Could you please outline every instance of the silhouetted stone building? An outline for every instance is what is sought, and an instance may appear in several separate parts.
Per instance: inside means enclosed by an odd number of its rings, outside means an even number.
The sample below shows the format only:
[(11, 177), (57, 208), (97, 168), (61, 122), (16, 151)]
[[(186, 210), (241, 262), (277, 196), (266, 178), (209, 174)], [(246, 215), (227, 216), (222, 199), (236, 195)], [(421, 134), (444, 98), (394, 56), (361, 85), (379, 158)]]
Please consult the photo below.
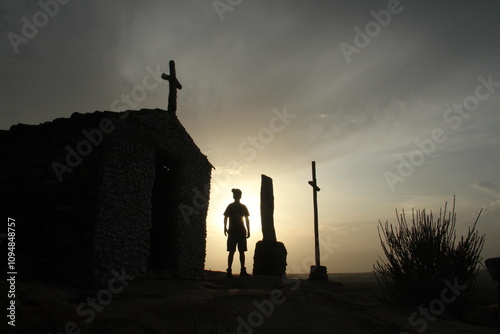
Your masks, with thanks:
[(15, 125), (8, 131), (0, 131), (0, 175), (2, 202), (8, 216), (17, 220), (16, 250), (19, 275), (30, 273), (33, 277), (60, 280), (74, 284), (105, 284), (113, 276), (112, 271), (125, 272), (129, 275), (142, 276), (146, 268), (168, 269), (176, 278), (203, 279), (206, 239), (206, 216), (212, 166), (172, 112), (144, 109), (139, 111), (115, 112), (75, 113), (69, 118), (63, 118), (37, 125)]

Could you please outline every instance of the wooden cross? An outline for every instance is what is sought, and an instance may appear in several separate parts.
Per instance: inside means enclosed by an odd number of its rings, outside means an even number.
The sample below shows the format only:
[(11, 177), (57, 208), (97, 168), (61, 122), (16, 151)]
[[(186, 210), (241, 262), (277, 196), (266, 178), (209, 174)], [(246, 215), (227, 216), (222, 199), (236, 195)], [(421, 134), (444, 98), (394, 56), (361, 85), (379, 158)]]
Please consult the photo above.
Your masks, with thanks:
[(321, 189), (317, 186), (316, 177), (316, 166), (315, 161), (312, 161), (312, 181), (307, 182), (313, 187), (313, 195), (314, 217), (314, 221), (315, 243), (315, 256), (316, 268), (320, 268), (320, 254), (319, 239), (318, 218), (317, 197), (317, 193)]
[(178, 80), (177, 80), (175, 68), (175, 62), (172, 60), (170, 60), (169, 65), (170, 75), (163, 73), (161, 76), (162, 79), (169, 81), (169, 91), (168, 104), (168, 108), (167, 110), (172, 112), (175, 113), (177, 109), (177, 89), (182, 89), (182, 86)]

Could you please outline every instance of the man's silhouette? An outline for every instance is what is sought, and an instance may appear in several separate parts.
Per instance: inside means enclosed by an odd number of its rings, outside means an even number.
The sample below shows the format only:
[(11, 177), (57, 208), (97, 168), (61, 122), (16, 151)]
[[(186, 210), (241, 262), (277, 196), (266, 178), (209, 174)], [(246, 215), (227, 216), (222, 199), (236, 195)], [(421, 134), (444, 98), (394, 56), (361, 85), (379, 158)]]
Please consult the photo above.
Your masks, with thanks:
[[(228, 236), (227, 245), (227, 251), (229, 252), (228, 259), (227, 278), (232, 277), (232, 269), (231, 269), (235, 251), (237, 245), (240, 256), (241, 269), (240, 276), (250, 276), (246, 271), (245, 264), (245, 251), (247, 251), (247, 245), (246, 238), (250, 238), (249, 217), (248, 219), (249, 213), (247, 207), (240, 203), (242, 193), (240, 189), (232, 189), (234, 201), (233, 203), (229, 204), (224, 213), (224, 234)], [(246, 228), (245, 230), (244, 219), (246, 224)], [(228, 225), (228, 220), (229, 222), (229, 228)]]

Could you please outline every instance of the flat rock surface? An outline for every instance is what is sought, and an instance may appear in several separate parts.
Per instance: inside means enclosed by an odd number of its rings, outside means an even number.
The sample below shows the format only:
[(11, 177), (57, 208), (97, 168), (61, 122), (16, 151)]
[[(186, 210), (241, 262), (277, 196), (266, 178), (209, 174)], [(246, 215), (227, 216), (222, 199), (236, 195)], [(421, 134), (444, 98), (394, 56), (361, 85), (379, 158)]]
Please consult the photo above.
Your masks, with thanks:
[[(15, 331), (9, 326), (6, 332), (19, 333), (117, 333), (151, 334), (168, 333), (376, 333), (419, 333), (422, 323), (426, 323), (425, 334), (441, 333), (468, 334), (472, 333), (499, 334), (499, 328), (468, 324), (448, 315), (444, 315), (432, 321), (421, 320), (418, 326), (409, 325), (409, 317), (416, 308), (388, 306), (379, 301), (371, 292), (369, 286), (354, 287), (333, 282), (314, 282), (290, 278), (285, 280), (268, 276), (235, 277), (227, 280), (222, 272), (207, 272), (205, 281), (191, 281), (175, 280), (156, 274), (150, 278), (133, 281), (119, 293), (113, 294), (111, 301), (101, 300), (98, 312), (88, 304), (88, 300), (97, 299), (100, 290), (81, 291), (70, 287), (43, 282), (35, 283), (18, 282), (18, 305)], [(471, 316), (480, 317), (489, 316), (498, 317), (498, 306), (490, 306)], [(5, 319), (0, 326), (0, 332), (4, 333), (6, 324)], [(7, 288), (2, 281), (0, 288)]]

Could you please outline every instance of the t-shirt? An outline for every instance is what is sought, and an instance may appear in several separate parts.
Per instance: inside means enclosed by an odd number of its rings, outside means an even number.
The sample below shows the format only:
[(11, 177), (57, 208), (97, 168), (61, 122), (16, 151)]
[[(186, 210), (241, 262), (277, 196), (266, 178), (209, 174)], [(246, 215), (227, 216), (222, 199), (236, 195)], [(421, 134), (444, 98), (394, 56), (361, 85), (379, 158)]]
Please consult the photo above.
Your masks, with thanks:
[(224, 213), (224, 216), (229, 217), (229, 230), (244, 230), (244, 226), (243, 217), (248, 217), (249, 213), (247, 207), (240, 203), (234, 202), (229, 204)]

